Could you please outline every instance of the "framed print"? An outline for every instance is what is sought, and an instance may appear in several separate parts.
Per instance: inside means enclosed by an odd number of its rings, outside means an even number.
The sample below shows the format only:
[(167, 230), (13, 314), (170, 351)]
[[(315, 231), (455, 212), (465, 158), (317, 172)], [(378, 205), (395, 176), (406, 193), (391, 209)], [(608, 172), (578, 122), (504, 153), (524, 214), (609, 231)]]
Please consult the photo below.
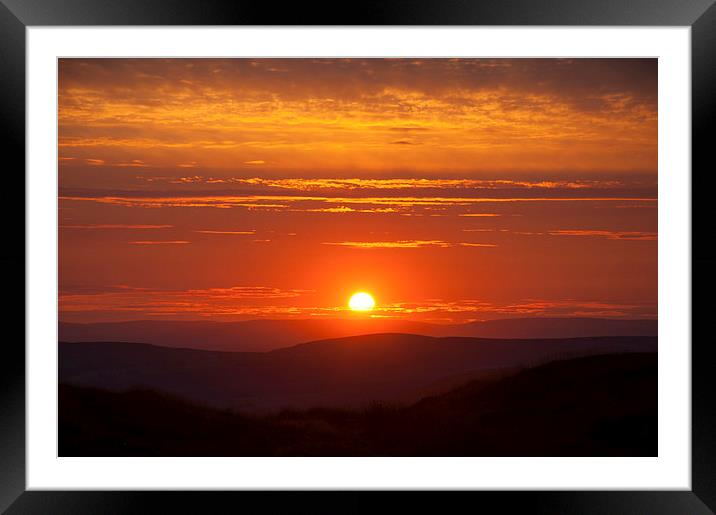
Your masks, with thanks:
[(709, 229), (710, 214), (699, 197), (710, 193), (708, 128), (713, 102), (716, 9), (708, 2), (611, 4), (574, 3), (480, 5), (369, 3), (351, 19), (340, 19), (317, 5), (277, 12), (256, 3), (163, 3), (132, 9), (133, 2), (5, 2), (2, 6), (3, 152), (8, 159), (6, 217), (26, 213), (23, 238), (19, 223), (6, 224), (17, 244), (5, 246), (7, 270), (25, 269), (25, 304), (10, 302), (8, 322), (25, 314), (25, 339), (12, 339), (3, 380), (2, 506), (8, 513), (150, 511), (154, 506), (194, 512), (254, 494), (272, 505), (276, 490), (329, 490), (349, 510), (378, 490), (462, 490), (500, 509), (553, 513), (711, 513), (716, 504), (709, 337), (704, 325), (711, 301), (713, 253), (694, 236)]

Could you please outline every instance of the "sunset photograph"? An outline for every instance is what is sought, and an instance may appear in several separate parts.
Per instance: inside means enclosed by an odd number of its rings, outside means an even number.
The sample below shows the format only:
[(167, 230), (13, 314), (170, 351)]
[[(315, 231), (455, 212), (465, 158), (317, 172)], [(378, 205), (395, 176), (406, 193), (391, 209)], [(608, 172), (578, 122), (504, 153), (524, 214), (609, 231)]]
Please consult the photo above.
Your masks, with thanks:
[(58, 60), (58, 447), (60, 456), (657, 456), (658, 268), (658, 60), (649, 58), (62, 58)]

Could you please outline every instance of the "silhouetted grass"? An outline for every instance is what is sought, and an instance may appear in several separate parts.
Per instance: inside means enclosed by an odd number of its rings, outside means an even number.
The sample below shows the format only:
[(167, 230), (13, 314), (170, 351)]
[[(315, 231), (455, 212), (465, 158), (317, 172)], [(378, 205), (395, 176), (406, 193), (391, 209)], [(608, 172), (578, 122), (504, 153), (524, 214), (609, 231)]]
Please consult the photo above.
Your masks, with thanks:
[(61, 456), (655, 456), (657, 451), (657, 354), (620, 354), (556, 361), (495, 381), (474, 381), (442, 395), (426, 398), (413, 405), (401, 406), (376, 402), (361, 410), (317, 408), (305, 410), (284, 410), (271, 415), (250, 415), (202, 407), (158, 392), (141, 390), (118, 393), (60, 384), (59, 411), (59, 450)]

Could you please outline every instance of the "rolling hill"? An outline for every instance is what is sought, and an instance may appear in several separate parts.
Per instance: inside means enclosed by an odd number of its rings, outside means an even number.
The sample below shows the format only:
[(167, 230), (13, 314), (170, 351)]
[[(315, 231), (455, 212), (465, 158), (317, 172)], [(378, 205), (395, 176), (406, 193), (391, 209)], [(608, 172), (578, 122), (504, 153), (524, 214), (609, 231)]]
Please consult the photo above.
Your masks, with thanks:
[(588, 318), (528, 318), (495, 320), (453, 325), (443, 325), (418, 322), (364, 318), (349, 320), (254, 320), (237, 322), (185, 321), (136, 321), (86, 324), (59, 322), (59, 341), (78, 342), (115, 341), (153, 344), (162, 346), (224, 351), (262, 352), (310, 341), (378, 333), (405, 333), (439, 337), (456, 336), (480, 338), (520, 339), (527, 338), (570, 338), (592, 336), (657, 336), (657, 320), (631, 320)]
[(409, 402), (417, 399), (426, 392), (435, 392), (467, 380), (533, 366), (557, 359), (600, 354), (642, 352), (656, 352), (658, 339), (651, 337), (590, 337), (586, 338), (505, 340), (453, 337), (439, 338), (405, 334), (374, 334), (312, 342), (267, 352), (224, 352), (170, 348), (144, 344), (105, 342), (59, 344), (59, 378), (62, 383), (120, 391), (142, 388), (169, 393), (204, 405), (248, 411), (264, 411), (284, 408), (331, 407), (359, 407), (374, 401), (391, 402)]

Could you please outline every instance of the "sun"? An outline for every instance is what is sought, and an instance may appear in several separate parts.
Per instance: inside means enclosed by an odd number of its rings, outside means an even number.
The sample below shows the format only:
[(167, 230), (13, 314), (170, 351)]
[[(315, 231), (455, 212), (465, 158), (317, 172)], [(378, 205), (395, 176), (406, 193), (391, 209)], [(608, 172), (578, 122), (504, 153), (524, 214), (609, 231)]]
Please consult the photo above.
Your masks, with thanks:
[(360, 292), (353, 294), (349, 301), (349, 308), (354, 311), (370, 311), (375, 307), (375, 302), (373, 298), (369, 293), (363, 292)]

